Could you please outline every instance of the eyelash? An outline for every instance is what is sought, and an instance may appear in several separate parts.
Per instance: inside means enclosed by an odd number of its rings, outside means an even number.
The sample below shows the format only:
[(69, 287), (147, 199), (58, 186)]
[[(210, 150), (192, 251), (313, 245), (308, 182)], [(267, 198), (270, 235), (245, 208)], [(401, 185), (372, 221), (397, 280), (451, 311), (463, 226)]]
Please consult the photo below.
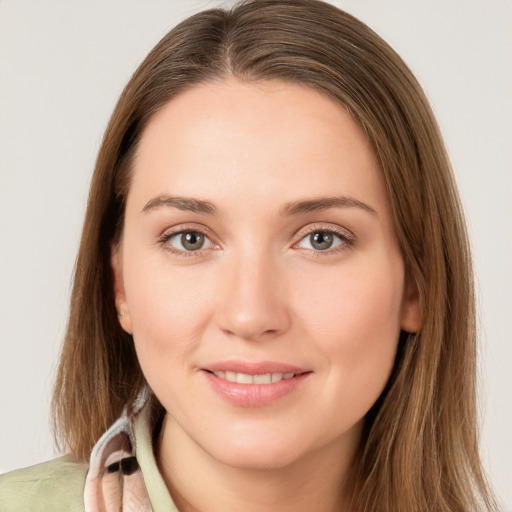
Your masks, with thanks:
[[(356, 241), (354, 235), (347, 230), (338, 227), (334, 225), (322, 225), (314, 224), (302, 229), (297, 233), (299, 240), (292, 245), (292, 249), (300, 250), (299, 244), (308, 237), (316, 233), (320, 233), (333, 235), (339, 239), (341, 243), (335, 247), (324, 250), (304, 249), (310, 253), (315, 257), (323, 257), (339, 253), (354, 246)], [(211, 248), (201, 249), (190, 251), (177, 249), (169, 244), (169, 241), (175, 237), (190, 233), (196, 233), (202, 235), (211, 243), (214, 249), (220, 246), (212, 241), (212, 236), (208, 230), (198, 226), (177, 226), (170, 231), (166, 231), (158, 240), (165, 250), (181, 257), (196, 257), (204, 255), (204, 250)]]
[(199, 249), (195, 251), (190, 251), (178, 249), (170, 245), (169, 241), (175, 237), (181, 236), (188, 233), (196, 233), (201, 235), (206, 239), (215, 247), (220, 247), (212, 241), (212, 236), (209, 231), (201, 227), (187, 225), (189, 226), (177, 226), (170, 231), (165, 232), (160, 236), (159, 242), (165, 250), (175, 255), (182, 257), (196, 257), (204, 255), (204, 249)]
[(325, 250), (305, 249), (314, 257), (327, 257), (344, 251), (354, 246), (356, 242), (356, 240), (353, 234), (347, 230), (331, 224), (327, 225), (323, 224), (315, 224), (309, 225), (298, 232), (299, 241), (293, 244), (292, 248), (299, 250), (302, 249), (297, 245), (315, 233), (320, 233), (333, 235), (339, 239), (341, 243), (337, 246), (333, 248), (329, 248)]

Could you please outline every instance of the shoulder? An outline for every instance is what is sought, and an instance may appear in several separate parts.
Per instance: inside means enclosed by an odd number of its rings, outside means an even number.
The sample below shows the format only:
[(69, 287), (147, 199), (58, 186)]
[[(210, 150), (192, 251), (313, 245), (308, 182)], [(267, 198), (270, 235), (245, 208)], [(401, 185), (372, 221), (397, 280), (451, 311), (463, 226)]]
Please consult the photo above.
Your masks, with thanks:
[(17, 511), (38, 512), (80, 512), (84, 510), (83, 492), (88, 465), (74, 462), (71, 456), (64, 456), (44, 463), (10, 472), (0, 476), (0, 511), (5, 512)]

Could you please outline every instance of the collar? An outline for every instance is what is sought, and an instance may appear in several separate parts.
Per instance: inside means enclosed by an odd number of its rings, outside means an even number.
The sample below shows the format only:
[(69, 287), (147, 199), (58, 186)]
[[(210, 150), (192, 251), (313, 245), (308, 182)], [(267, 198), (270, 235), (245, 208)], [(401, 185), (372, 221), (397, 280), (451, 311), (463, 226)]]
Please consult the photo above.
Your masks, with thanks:
[(154, 456), (150, 401), (151, 391), (145, 387), (131, 407), (125, 407), (122, 415), (102, 436), (92, 450), (84, 492), (85, 512), (99, 512), (105, 510), (136, 510), (142, 512), (178, 512), (160, 473)]

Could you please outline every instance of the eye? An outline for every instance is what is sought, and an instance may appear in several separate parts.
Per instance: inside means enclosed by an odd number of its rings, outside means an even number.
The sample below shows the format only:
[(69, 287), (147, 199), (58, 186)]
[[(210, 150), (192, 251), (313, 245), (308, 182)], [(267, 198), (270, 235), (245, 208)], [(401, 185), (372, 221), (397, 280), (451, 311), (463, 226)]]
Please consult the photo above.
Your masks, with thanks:
[(338, 248), (343, 245), (350, 245), (350, 241), (347, 237), (330, 230), (316, 230), (311, 232), (302, 238), (296, 246), (303, 249), (307, 249), (317, 251), (326, 251)]
[(188, 252), (192, 252), (212, 247), (214, 245), (207, 236), (198, 231), (182, 231), (165, 236), (163, 241), (177, 251)]

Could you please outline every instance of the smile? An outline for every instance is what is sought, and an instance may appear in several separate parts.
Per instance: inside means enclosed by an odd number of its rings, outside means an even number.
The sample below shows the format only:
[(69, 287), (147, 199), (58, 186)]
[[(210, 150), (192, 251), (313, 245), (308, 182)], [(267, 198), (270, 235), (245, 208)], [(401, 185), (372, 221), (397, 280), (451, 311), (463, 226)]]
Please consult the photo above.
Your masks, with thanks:
[(266, 406), (289, 395), (293, 395), (299, 391), (309, 379), (313, 373), (311, 370), (273, 362), (253, 363), (232, 362), (226, 363), (221, 362), (202, 369), (201, 373), (212, 390), (224, 400), (236, 406), (249, 408)]
[(291, 373), (270, 373), (255, 375), (230, 371), (212, 371), (211, 373), (217, 377), (234, 383), (245, 384), (269, 384), (286, 380), (291, 379), (299, 374)]

